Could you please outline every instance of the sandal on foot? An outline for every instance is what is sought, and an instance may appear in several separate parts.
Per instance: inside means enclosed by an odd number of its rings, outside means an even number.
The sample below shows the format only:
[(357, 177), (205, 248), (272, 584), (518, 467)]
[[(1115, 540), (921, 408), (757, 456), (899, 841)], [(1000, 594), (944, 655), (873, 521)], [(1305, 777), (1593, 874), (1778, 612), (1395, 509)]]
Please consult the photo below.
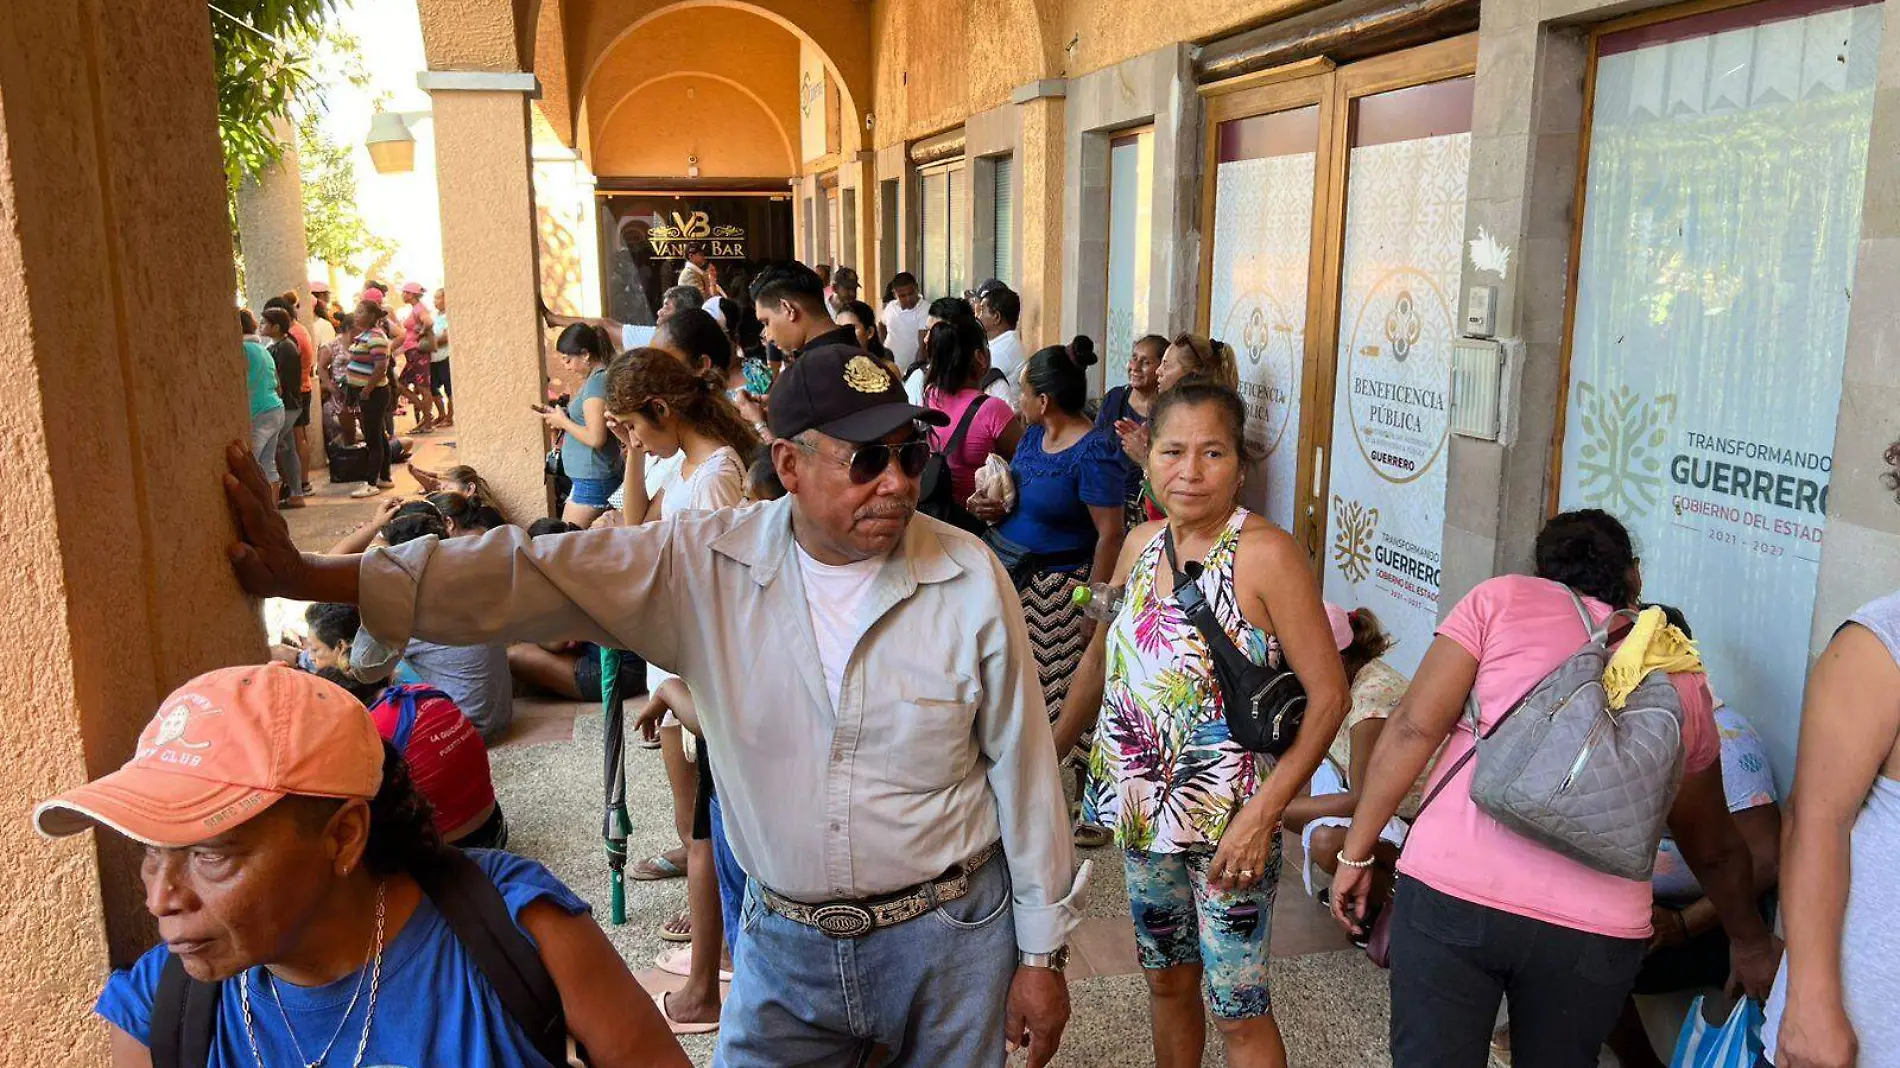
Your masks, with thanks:
[(685, 868), (669, 859), (665, 854), (661, 853), (648, 858), (629, 868), (626, 873), (627, 878), (636, 881), (657, 881), (684, 877), (686, 873)]
[[(688, 947), (661, 951), (655, 959), (655, 965), (663, 972), (682, 977), (690, 977), (692, 950)], [(723, 983), (730, 983), (733, 978), (733, 971), (721, 967), (718, 972), (718, 980)]]
[(658, 932), (659, 937), (664, 941), (679, 943), (691, 942), (692, 930), (690, 913), (683, 909), (661, 926)]

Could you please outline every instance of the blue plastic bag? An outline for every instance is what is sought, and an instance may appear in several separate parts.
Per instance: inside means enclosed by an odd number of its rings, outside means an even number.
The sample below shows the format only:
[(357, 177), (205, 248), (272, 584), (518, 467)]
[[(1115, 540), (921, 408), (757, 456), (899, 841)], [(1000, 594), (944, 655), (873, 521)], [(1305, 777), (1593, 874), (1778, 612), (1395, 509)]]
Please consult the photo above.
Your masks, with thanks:
[(1760, 1032), (1764, 1021), (1762, 1008), (1751, 999), (1744, 997), (1737, 1003), (1726, 1021), (1718, 1028), (1710, 1025), (1704, 1017), (1704, 996), (1698, 996), (1693, 1003), (1684, 1024), (1671, 1063), (1671, 1068), (1753, 1068), (1765, 1054)]

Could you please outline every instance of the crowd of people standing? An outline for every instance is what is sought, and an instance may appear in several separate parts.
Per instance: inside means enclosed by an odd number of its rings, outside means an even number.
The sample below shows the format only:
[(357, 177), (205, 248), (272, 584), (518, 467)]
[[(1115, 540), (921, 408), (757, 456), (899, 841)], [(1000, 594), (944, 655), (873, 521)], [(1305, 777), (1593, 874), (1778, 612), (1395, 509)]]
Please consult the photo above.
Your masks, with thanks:
[[(314, 330), (297, 322), (295, 293), (241, 314), (253, 435), (230, 455), (235, 571), (250, 592), (310, 601), (311, 641), (275, 668), (231, 668), (194, 679), (162, 705), (125, 769), (40, 806), (47, 834), (105, 826), (145, 845), (148, 900), (167, 942), (109, 981), (98, 1005), (128, 1066), (210, 1028), (213, 1064), (318, 1063), (342, 1040), (385, 1060), (551, 1065), (568, 1039), (595, 1065), (684, 1063), (672, 1034), (719, 1029), (719, 1064), (1002, 1064), (1006, 1042), (1048, 1064), (1069, 1020), (1065, 956), (1095, 864), (1076, 849), (1116, 848), (1161, 1068), (1201, 1064), (1209, 1011), (1234, 1066), (1286, 1064), (1267, 964), (1285, 849), (1297, 839), (1305, 890), (1390, 972), (1393, 1063), (1475, 1067), (1502, 1051), (1526, 1066), (1594, 1065), (1606, 1043), (1625, 1066), (1657, 1063), (1630, 996), (1724, 981), (1767, 1008), (1760, 1059), (1791, 1068), (1900, 1064), (1889, 911), (1900, 840), (1900, 595), (1873, 602), (1843, 624), (1812, 675), (1787, 815), (1745, 711), (1720, 702), (1690, 636), (1693, 607), (1652, 604), (1628, 530), (1601, 510), (1554, 515), (1537, 538), (1533, 573), (1493, 577), (1456, 601), (1409, 679), (1387, 659), (1394, 641), (1369, 609), (1327, 603), (1303, 545), (1239, 502), (1257, 470), (1232, 349), (1197, 333), (1141, 336), (1126, 354), (1127, 382), (1094, 399), (1091, 338), (1024, 352), (1021, 297), (1001, 281), (929, 301), (911, 274), (892, 277), (880, 312), (859, 300), (856, 272), (775, 263), (747, 279), (693, 247), (653, 326), (546, 315), (570, 389), (565, 404), (535, 406), (560, 443), (549, 459), (562, 507), (526, 528), (510, 524), (474, 471), (417, 472), (429, 496), (386, 506), (327, 555), (299, 553), (278, 513), (306, 496), (312, 411), (364, 449), (361, 497), (389, 489), (398, 396), (423, 430), (451, 424), (446, 308), (409, 282), (397, 316), (373, 282), (344, 317), (313, 284)], [(650, 1000), (569, 890), (533, 860), (511, 856), (482, 747), (506, 729), (510, 675), (574, 699), (599, 699), (608, 667), (637, 675), (648, 697), (634, 723), (662, 749), (680, 845), (635, 865), (635, 878), (685, 877), (687, 905), (665, 925), (686, 989)], [(1647, 777), (1614, 746), (1585, 741), (1567, 775), (1624, 776), (1617, 818), (1636, 827), (1635, 861), (1499, 798), (1500, 741), (1571, 706), (1599, 712), (1590, 736), (1656, 722), (1668, 759)], [(556, 996), (551, 1020), (491, 970), (495, 953)], [(197, 1025), (179, 1006), (194, 984), (236, 984)], [(479, 923), (453, 903), (471, 896), (495, 904)]]

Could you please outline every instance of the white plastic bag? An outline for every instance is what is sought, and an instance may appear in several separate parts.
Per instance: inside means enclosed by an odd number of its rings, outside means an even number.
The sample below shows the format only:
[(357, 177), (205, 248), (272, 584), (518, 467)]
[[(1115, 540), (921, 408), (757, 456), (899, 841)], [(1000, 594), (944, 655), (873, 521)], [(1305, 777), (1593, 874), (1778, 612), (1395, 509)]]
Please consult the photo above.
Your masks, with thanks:
[(1012, 472), (1007, 461), (992, 453), (975, 473), (975, 495), (1003, 503), (1005, 513), (1012, 512), (1016, 507), (1017, 491)]
[(1671, 1063), (1671, 1068), (1754, 1068), (1765, 1052), (1760, 1033), (1764, 1020), (1762, 1008), (1746, 996), (1738, 1001), (1725, 1023), (1718, 1028), (1710, 1025), (1704, 1017), (1704, 996), (1698, 996), (1693, 1003), (1683, 1026)]

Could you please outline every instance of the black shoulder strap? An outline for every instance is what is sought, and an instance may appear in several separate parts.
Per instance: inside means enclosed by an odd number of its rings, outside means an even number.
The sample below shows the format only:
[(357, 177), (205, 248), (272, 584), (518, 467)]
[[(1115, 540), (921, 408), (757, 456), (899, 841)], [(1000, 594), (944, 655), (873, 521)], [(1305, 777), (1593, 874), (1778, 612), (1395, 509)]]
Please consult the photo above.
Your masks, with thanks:
[(169, 954), (162, 968), (152, 1010), (150, 1050), (153, 1068), (207, 1068), (215, 1035), (222, 982), (202, 983), (190, 978), (178, 957)]
[(415, 877), (531, 1043), (550, 1065), (568, 1064), (568, 1033), (559, 993), (533, 942), (517, 927), (503, 898), (490, 877), (463, 851), (446, 846), (435, 864), (418, 869)]
[(960, 419), (956, 428), (942, 451), (947, 456), (954, 455), (962, 445), (973, 423), (974, 417), (985, 402), (990, 399), (986, 394), (980, 394), (969, 403)]
[(998, 382), (1005, 382), (1009, 377), (1007, 373), (999, 369), (991, 368), (980, 381), (979, 388), (985, 391)]
[(1237, 646), (1221, 624), (1197, 583), (1204, 569), (1200, 562), (1191, 560), (1184, 570), (1178, 561), (1171, 526), (1166, 526), (1163, 535), (1163, 549), (1172, 572), (1175, 586), (1173, 596), (1187, 619), (1202, 634), (1211, 656), (1239, 678), (1258, 668)]

